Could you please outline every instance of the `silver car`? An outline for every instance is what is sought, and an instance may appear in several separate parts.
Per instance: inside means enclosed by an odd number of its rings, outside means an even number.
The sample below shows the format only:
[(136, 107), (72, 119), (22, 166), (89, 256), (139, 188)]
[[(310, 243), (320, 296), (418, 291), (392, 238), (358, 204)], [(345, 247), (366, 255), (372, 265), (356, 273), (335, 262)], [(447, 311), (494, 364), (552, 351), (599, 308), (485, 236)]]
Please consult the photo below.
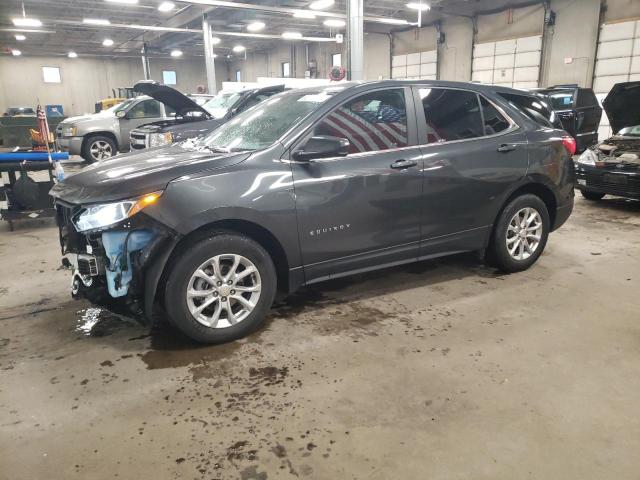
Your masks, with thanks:
[(144, 124), (169, 119), (175, 116), (174, 110), (147, 96), (140, 96), (123, 102), (99, 113), (82, 116), (70, 117), (59, 124), (56, 129), (56, 137), (59, 147), (73, 155), (81, 155), (87, 162), (91, 163), (109, 158), (115, 155), (120, 151), (128, 151), (130, 147), (129, 139), (131, 130)]

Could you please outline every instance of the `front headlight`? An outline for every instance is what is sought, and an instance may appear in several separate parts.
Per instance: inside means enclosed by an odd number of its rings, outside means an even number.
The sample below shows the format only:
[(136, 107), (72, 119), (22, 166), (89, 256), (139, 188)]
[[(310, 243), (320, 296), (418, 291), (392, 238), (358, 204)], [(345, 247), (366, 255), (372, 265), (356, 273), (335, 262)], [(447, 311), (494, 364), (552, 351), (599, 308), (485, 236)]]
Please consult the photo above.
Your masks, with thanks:
[(155, 203), (162, 195), (162, 191), (158, 191), (134, 199), (105, 204), (96, 205), (88, 207), (75, 217), (73, 222), (78, 232), (82, 232), (107, 227), (131, 217), (146, 207)]
[(149, 147), (156, 147), (171, 144), (173, 140), (173, 135), (169, 132), (165, 133), (154, 133), (150, 134), (149, 141)]
[(62, 130), (62, 135), (65, 137), (69, 137), (76, 136), (77, 130), (78, 129), (74, 126), (72, 127), (64, 127)]
[(580, 156), (577, 161), (579, 163), (585, 165), (595, 166), (595, 165), (598, 160), (597, 154), (592, 150), (590, 149), (586, 149)]

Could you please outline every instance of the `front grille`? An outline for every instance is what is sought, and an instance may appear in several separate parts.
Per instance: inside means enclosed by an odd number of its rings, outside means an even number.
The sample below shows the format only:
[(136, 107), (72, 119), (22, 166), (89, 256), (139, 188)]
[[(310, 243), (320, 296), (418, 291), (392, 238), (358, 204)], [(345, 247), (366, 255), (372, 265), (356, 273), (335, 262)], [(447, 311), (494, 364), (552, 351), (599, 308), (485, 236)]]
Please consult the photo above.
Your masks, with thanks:
[(141, 149), (146, 148), (146, 134), (142, 133), (132, 132), (130, 134), (130, 141), (131, 147), (137, 149)]
[(83, 257), (78, 259), (78, 271), (81, 275), (86, 276), (97, 276), (99, 272), (97, 263), (96, 258), (90, 257)]
[[(640, 175), (629, 175), (606, 173), (606, 172), (595, 174), (581, 172), (577, 174), (577, 178), (586, 180), (586, 187), (591, 190), (595, 190), (600, 192), (619, 196), (640, 198)], [(624, 182), (619, 179), (624, 178)]]

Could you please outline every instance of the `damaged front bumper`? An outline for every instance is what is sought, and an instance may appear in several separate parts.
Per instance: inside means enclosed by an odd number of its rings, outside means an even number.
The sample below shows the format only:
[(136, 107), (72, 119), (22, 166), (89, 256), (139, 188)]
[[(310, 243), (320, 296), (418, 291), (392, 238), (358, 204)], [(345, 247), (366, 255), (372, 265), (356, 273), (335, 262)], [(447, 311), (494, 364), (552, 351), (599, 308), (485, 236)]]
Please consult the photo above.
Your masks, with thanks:
[(590, 154), (593, 161), (588, 163), (579, 160), (575, 165), (576, 181), (576, 187), (581, 191), (615, 195), (630, 198), (640, 199), (640, 157), (637, 151), (629, 151), (618, 148), (614, 145), (600, 144), (592, 150)]
[(71, 220), (80, 208), (57, 200), (56, 205), (61, 247), (64, 266), (72, 270), (71, 291), (73, 296), (82, 296), (97, 304), (113, 303), (114, 299), (120, 300), (137, 312), (144, 311), (145, 315), (150, 318), (158, 284), (165, 264), (178, 239), (177, 234), (142, 212), (112, 227), (98, 231), (78, 232)]

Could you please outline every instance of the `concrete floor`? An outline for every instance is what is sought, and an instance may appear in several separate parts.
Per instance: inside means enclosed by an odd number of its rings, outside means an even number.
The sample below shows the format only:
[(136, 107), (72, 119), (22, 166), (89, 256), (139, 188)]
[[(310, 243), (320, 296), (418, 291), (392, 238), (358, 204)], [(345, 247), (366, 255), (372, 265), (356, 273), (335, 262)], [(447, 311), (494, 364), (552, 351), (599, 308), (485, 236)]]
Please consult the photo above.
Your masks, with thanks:
[(590, 479), (637, 479), (640, 471), (640, 203), (615, 199), (590, 204), (578, 196), (576, 210), (569, 223), (551, 237), (543, 258), (528, 272), (505, 277), (481, 265), (468, 255), (379, 272), (305, 289), (274, 308), (266, 327), (248, 339), (217, 347), (196, 347), (165, 326), (152, 329), (70, 299), (67, 290), (69, 274), (60, 269), (56, 229), (50, 221), (21, 223), (13, 234), (0, 225), (0, 477), (4, 479), (108, 479), (117, 478), (272, 479), (302, 477), (317, 479), (506, 479), (535, 478)]

